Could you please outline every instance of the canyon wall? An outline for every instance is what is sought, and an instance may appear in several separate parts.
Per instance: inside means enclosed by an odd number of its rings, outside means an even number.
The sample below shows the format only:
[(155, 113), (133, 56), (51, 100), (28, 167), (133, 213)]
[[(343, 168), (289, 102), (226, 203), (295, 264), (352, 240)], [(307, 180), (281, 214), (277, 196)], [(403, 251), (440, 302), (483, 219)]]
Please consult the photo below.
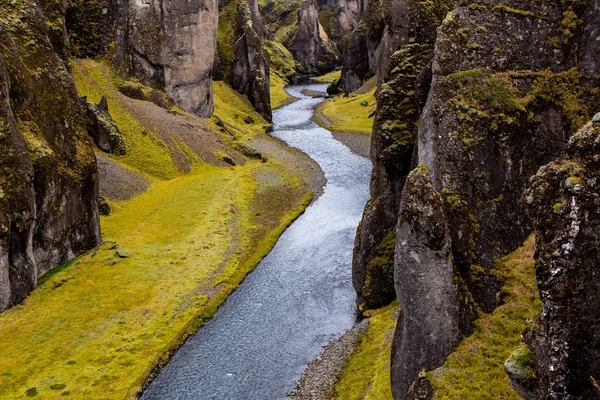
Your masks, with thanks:
[[(392, 386), (395, 399), (406, 399), (412, 385), (417, 383), (421, 369), (430, 370), (440, 366), (462, 336), (469, 335), (478, 312), (489, 313), (502, 303), (501, 282), (493, 271), (499, 259), (517, 248), (534, 230), (523, 195), (531, 176), (542, 166), (559, 157), (570, 138), (598, 109), (597, 43), (589, 39), (596, 33), (597, 5), (583, 2), (537, 1), (477, 1), (454, 6), (449, 0), (434, 4), (405, 0), (386, 2), (371, 1), (362, 22), (352, 35), (346, 55), (342, 77), (344, 90), (351, 91), (375, 74), (378, 78), (378, 105), (373, 132), (371, 157), (374, 164), (370, 199), (357, 235), (353, 265), (353, 279), (360, 309), (376, 308), (400, 298), (402, 308), (392, 352)], [(422, 227), (414, 221), (429, 221), (433, 214), (439, 226)], [(440, 320), (449, 326), (440, 335)], [(418, 175), (407, 176), (420, 163)], [(427, 286), (435, 295), (426, 296), (423, 291)], [(568, 376), (578, 373), (572, 368), (563, 375)], [(423, 197), (411, 194), (423, 190)], [(432, 274), (426, 283), (421, 279)], [(545, 290), (541, 279), (540, 290)]]
[(0, 146), (3, 155), (0, 160), (0, 311), (21, 302), (36, 287), (38, 279), (51, 269), (98, 245), (101, 241), (98, 211), (98, 174), (91, 140), (87, 135), (80, 100), (76, 91), (66, 58), (66, 32), (63, 24), (67, 2), (26, 0), (3, 5), (0, 10)]

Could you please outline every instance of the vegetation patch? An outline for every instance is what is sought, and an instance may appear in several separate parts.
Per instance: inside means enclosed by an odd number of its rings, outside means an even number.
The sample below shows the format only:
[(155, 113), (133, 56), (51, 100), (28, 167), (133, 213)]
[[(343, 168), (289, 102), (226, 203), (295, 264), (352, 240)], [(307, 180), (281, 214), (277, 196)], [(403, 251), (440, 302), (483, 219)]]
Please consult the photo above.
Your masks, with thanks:
[(491, 314), (484, 314), (476, 321), (473, 335), (463, 340), (454, 353), (450, 355), (444, 365), (428, 374), (438, 399), (476, 398), (481, 399), (521, 399), (511, 387), (508, 376), (504, 373), (504, 363), (511, 356), (511, 352), (521, 344), (521, 334), (524, 330), (527, 319), (534, 317), (540, 312), (541, 306), (535, 277), (534, 262), (535, 239), (532, 235), (523, 246), (499, 262), (497, 272), (505, 283), (502, 292), (504, 303)]
[(315, 78), (315, 82), (316, 81), (320, 83), (331, 83), (341, 78), (341, 75), (342, 71), (340, 70), (336, 70)]
[[(368, 92), (360, 95), (340, 96), (326, 100), (318, 106), (316, 114), (317, 116), (316, 121), (325, 128), (333, 131), (371, 134), (373, 127), (373, 117), (377, 104), (375, 97), (375, 88)], [(318, 118), (319, 113), (326, 118)]]
[[(187, 175), (178, 169), (165, 142), (129, 113), (126, 102), (136, 101), (121, 95), (116, 84), (119, 80), (107, 65), (94, 60), (79, 60), (72, 64), (80, 94), (97, 103), (104, 94), (108, 99), (110, 112), (127, 144), (128, 154), (115, 158), (120, 163), (143, 173), (151, 183), (146, 192), (129, 200), (111, 202), (112, 214), (100, 219), (105, 244), (46, 275), (41, 285), (24, 303), (0, 315), (0, 393), (7, 398), (37, 397), (46, 399), (67, 396), (75, 398), (136, 398), (149, 373), (159, 365), (163, 365), (184, 340), (208, 320), (243, 279), (271, 249), (282, 232), (306, 207), (311, 198), (302, 180), (285, 165), (275, 160), (246, 160), (244, 166), (217, 168), (198, 160)], [(235, 148), (246, 148), (251, 158), (256, 151), (246, 144), (252, 138), (265, 136), (266, 123), (246, 99), (221, 82), (214, 84), (217, 119), (204, 121), (205, 125), (224, 130), (221, 139), (233, 155)], [(195, 119), (177, 108), (171, 108), (170, 116)]]
[(371, 317), (369, 328), (357, 350), (346, 367), (340, 381), (336, 386), (337, 400), (392, 400), (390, 377), (391, 347), (400, 307), (398, 301), (378, 310), (370, 311), (366, 314)]

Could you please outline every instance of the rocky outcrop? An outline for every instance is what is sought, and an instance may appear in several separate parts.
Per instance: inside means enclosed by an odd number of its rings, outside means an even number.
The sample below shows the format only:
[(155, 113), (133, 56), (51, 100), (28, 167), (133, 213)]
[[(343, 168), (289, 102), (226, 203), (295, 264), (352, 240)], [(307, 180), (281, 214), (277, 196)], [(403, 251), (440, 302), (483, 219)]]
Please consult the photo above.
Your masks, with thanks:
[(329, 38), (319, 21), (319, 14), (316, 0), (306, 0), (302, 4), (298, 14), (297, 30), (293, 39), (290, 50), (297, 61), (301, 64), (304, 73), (309, 74), (318, 74), (327, 72), (333, 69), (339, 62), (340, 54), (335, 45)]
[(359, 88), (365, 81), (374, 76), (378, 76), (379, 83), (383, 82), (391, 55), (405, 44), (412, 43), (431, 43), (435, 41), (437, 27), (452, 8), (455, 2), (451, 0), (437, 0), (432, 3), (427, 3), (410, 0), (393, 0), (384, 2), (370, 1), (366, 8), (362, 22), (352, 34), (344, 53), (342, 76), (342, 85), (345, 93), (350, 93)]
[(107, 153), (119, 155), (124, 155), (126, 151), (124, 140), (116, 124), (108, 112), (108, 102), (106, 97), (102, 97), (101, 101), (98, 105), (88, 101), (84, 96), (81, 102), (84, 110), (86, 128), (89, 135), (93, 138), (95, 143), (99, 149)]
[(37, 279), (50, 269), (97, 245), (100, 241), (98, 210), (98, 175), (91, 141), (86, 132), (79, 98), (65, 61), (66, 38), (63, 19), (67, 4), (59, 1), (46, 1), (43, 6), (34, 0), (4, 4), (0, 21), (0, 147), (3, 155), (0, 160), (0, 310), (21, 302), (37, 284)]
[(160, 0), (74, 0), (68, 12), (67, 25), (74, 55), (80, 57), (98, 57), (110, 52), (114, 63), (124, 75), (137, 78), (145, 84), (162, 90), (181, 108), (202, 117), (211, 117), (214, 107), (212, 92), (212, 72), (216, 49), (216, 37), (218, 22), (218, 0), (175, 0), (167, 2)]
[(525, 197), (534, 221), (536, 236), (536, 275), (543, 309), (538, 322), (525, 332), (524, 339), (534, 353), (532, 374), (520, 376), (511, 374), (515, 387), (527, 389), (520, 392), (525, 398), (550, 399), (600, 399), (600, 391), (597, 385), (600, 374), (600, 274), (598, 268), (600, 257), (598, 250), (600, 243), (600, 115), (597, 122), (591, 123), (571, 138), (564, 156), (543, 167), (531, 181), (531, 186)]
[[(433, 187), (427, 166), (419, 165), (409, 176), (406, 181), (406, 188), (402, 195), (398, 220), (394, 279), (397, 295), (402, 307), (396, 341), (392, 356), (392, 387), (395, 398), (400, 399), (405, 397), (419, 376), (420, 370), (432, 370), (441, 365), (460, 340), (463, 334), (461, 330), (461, 309), (466, 307), (467, 315), (463, 329), (470, 333), (472, 320), (475, 312), (467, 297), (460, 295), (461, 288), (461, 278), (454, 270), (451, 250), (452, 242), (442, 198)], [(462, 296), (467, 299), (466, 303), (461, 300)]]
[[(431, 78), (431, 64), (436, 25), (432, 23), (416, 31), (420, 34), (411, 40), (407, 35), (398, 50), (387, 60), (387, 71), (382, 77), (377, 94), (378, 107), (375, 117), (371, 146), (373, 169), (371, 184), (371, 198), (366, 207), (363, 218), (356, 237), (353, 262), (353, 283), (358, 295), (358, 303), (363, 308), (378, 308), (392, 301), (395, 297), (393, 281), (393, 257), (383, 259), (377, 255), (377, 249), (383, 245), (384, 240), (396, 225), (399, 202), (405, 179), (413, 165), (413, 156), (420, 115), (426, 100)], [(406, 15), (398, 13), (396, 17), (416, 26), (419, 22), (412, 19), (421, 12), (415, 3), (410, 2), (411, 6), (406, 8), (410, 13)], [(367, 28), (363, 25), (362, 29), (367, 33)], [(439, 25), (443, 17), (437, 20)], [(347, 78), (343, 84), (349, 84)], [(359, 79), (356, 84), (363, 84)]]
[(270, 101), (270, 67), (268, 61), (268, 55), (264, 45), (265, 41), (265, 31), (257, 0), (235, 0), (227, 4), (221, 13), (219, 24), (218, 49), (218, 59), (214, 68), (219, 70), (219, 78), (223, 79), (230, 83), (233, 88), (241, 94), (245, 94), (258, 112), (268, 121), (272, 122), (272, 113)]
[(177, 0), (166, 2), (159, 0), (127, 0), (122, 2), (116, 24), (114, 59), (115, 64), (127, 73), (139, 79), (147, 85), (159, 87), (182, 109), (203, 117), (211, 117), (214, 107), (212, 92), (212, 72), (216, 49), (216, 35), (218, 24), (218, 0)]

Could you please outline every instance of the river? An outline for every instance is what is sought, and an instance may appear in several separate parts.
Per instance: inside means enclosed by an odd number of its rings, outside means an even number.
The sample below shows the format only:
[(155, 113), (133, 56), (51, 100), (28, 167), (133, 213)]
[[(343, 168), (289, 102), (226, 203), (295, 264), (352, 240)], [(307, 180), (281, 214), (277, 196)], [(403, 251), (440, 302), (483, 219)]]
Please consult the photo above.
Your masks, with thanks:
[(320, 354), (322, 346), (344, 334), (355, 322), (355, 294), (351, 282), (351, 261), (355, 232), (369, 195), (370, 161), (354, 154), (345, 145), (334, 139), (331, 133), (312, 122), (314, 107), (324, 100), (301, 95), (303, 89), (325, 91), (326, 85), (309, 84), (289, 87), (288, 92), (299, 100), (274, 112), (274, 129), (272, 135), (305, 152), (320, 165), (327, 179), (323, 195), (307, 208), (306, 212), (285, 231), (271, 252), (244, 281), (207, 324), (180, 349), (143, 394), (142, 399), (247, 400), (268, 400), (285, 399), (287, 393), (293, 390), (307, 364)]

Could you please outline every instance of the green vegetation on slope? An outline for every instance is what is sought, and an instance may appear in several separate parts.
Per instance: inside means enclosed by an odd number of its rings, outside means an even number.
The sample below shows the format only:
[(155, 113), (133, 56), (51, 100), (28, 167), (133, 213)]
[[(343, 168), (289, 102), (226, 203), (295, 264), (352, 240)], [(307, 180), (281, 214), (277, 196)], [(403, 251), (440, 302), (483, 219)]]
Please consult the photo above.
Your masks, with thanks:
[(373, 89), (368, 92), (363, 94), (352, 94), (346, 97), (341, 95), (327, 100), (317, 107), (315, 114), (315, 121), (325, 128), (333, 131), (371, 134), (373, 127), (373, 116), (376, 108), (375, 89)]
[[(74, 65), (76, 82), (82, 94), (97, 102), (103, 94), (108, 96), (110, 111), (122, 132), (128, 147), (128, 154), (114, 159), (145, 174), (152, 181), (148, 191), (130, 200), (112, 202), (113, 213), (101, 220), (105, 243), (99, 248), (53, 271), (23, 304), (0, 315), (0, 393), (7, 398), (135, 398), (150, 372), (157, 366), (165, 363), (175, 349), (211, 316), (243, 279), (270, 250), (283, 230), (303, 211), (310, 198), (301, 179), (276, 160), (247, 160), (244, 166), (216, 168), (199, 160), (189, 174), (182, 174), (171, 158), (167, 144), (128, 112), (125, 103), (131, 101), (117, 93), (110, 67), (87, 59)], [(216, 113), (223, 121), (230, 134), (221, 135), (223, 141), (252, 154), (245, 141), (263, 134), (267, 124), (252, 108), (248, 101), (222, 83), (215, 83)], [(216, 120), (208, 120), (207, 125), (218, 129)], [(173, 114), (183, 113), (174, 107)]]
[(337, 400), (391, 400), (390, 368), (391, 346), (398, 316), (399, 308), (398, 302), (394, 303), (379, 310), (370, 311), (366, 314), (371, 316), (369, 328), (355, 354), (346, 367), (340, 381), (336, 386)]
[(132, 116), (125, 106), (124, 102), (129, 100), (119, 93), (114, 83), (115, 77), (110, 67), (103, 63), (91, 60), (82, 60), (78, 62), (72, 63), (73, 71), (78, 91), (81, 96), (86, 96), (88, 101), (99, 103), (102, 96), (106, 96), (108, 101), (110, 114), (116, 123), (123, 136), (127, 150), (127, 155), (119, 157), (120, 161), (146, 174), (163, 179), (169, 179), (177, 176), (179, 172), (172, 159), (165, 143), (160, 140), (156, 134), (144, 126)]
[(336, 70), (338, 71), (333, 71), (324, 75), (315, 78), (316, 81), (320, 83), (331, 83), (341, 78), (341, 70)]
[(502, 292), (504, 299), (504, 304), (500, 306), (491, 314), (482, 316), (476, 323), (474, 334), (462, 341), (454, 353), (450, 355), (444, 365), (429, 374), (429, 378), (435, 390), (438, 399), (458, 399), (462, 398), (493, 399), (521, 399), (511, 387), (508, 376), (504, 373), (504, 363), (515, 348), (519, 347), (526, 320), (535, 316), (540, 312), (541, 306), (535, 277), (534, 262), (535, 239), (532, 235), (523, 246), (502, 260), (498, 265), (497, 272), (505, 282)]
[[(541, 308), (535, 277), (534, 264), (534, 252), (535, 240), (532, 235), (523, 246), (505, 258), (498, 264), (497, 273), (505, 282), (502, 292), (504, 303), (491, 314), (482, 314), (476, 325), (473, 335), (464, 339), (449, 357), (443, 366), (429, 373), (428, 377), (435, 391), (437, 399), (512, 399), (516, 400), (521, 399), (512, 388), (508, 377), (504, 371), (504, 363), (521, 343), (521, 334), (525, 328), (526, 320), (538, 314)], [(361, 346), (345, 369), (341, 382), (337, 385), (338, 399), (371, 399), (376, 400), (391, 399), (391, 391), (389, 379), (390, 373), (389, 365), (392, 339), (396, 325), (395, 312), (399, 306), (395, 304), (369, 313), (373, 313), (370, 326)]]

